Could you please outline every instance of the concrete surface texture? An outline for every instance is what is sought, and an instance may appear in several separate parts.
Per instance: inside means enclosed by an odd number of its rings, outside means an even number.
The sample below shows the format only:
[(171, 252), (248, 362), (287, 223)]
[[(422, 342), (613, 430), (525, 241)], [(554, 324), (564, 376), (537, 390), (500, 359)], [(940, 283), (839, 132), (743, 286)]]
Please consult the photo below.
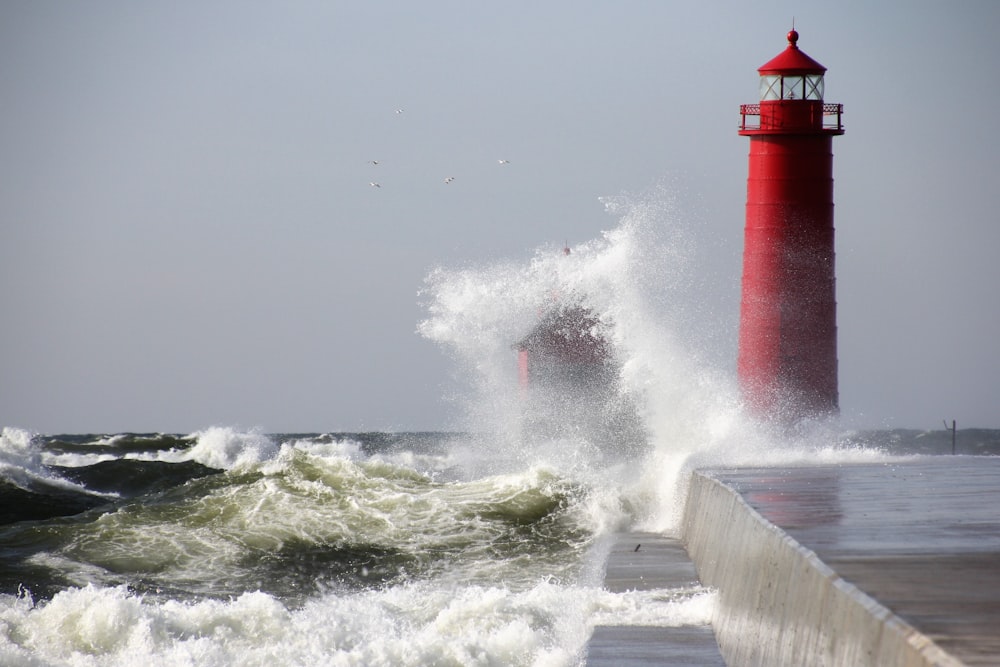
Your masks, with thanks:
[(728, 665), (844, 665), (1000, 665), (1000, 458), (940, 456), (862, 464), (698, 471), (692, 476), (682, 535), (703, 584), (720, 589), (713, 627)]
[[(675, 627), (641, 626), (597, 626), (587, 646), (587, 667), (647, 667), (655, 665), (667, 665), (679, 667), (725, 667), (710, 625)], [(659, 534), (634, 532), (618, 535), (606, 563), (605, 588), (612, 592), (683, 589), (699, 584), (695, 569), (679, 539)]]

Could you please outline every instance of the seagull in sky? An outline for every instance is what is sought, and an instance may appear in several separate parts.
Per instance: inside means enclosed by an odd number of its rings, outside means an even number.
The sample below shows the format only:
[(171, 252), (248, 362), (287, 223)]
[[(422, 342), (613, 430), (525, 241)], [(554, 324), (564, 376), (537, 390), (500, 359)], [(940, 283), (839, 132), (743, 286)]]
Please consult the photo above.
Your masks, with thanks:
[(444, 179), (444, 183), (446, 184), (450, 184), (451, 182), (455, 180), (454, 177), (448, 177)]
[(499, 165), (509, 164), (510, 163), (509, 160), (501, 159), (499, 159), (498, 162)]
[(379, 183), (375, 182), (370, 182), (370, 186), (372, 187), (379, 188), (381, 187)]
[(402, 114), (404, 111), (404, 109), (402, 108), (398, 108), (395, 110), (395, 114)]
[(378, 165), (380, 161), (376, 160), (370, 160), (369, 163), (373, 165)]

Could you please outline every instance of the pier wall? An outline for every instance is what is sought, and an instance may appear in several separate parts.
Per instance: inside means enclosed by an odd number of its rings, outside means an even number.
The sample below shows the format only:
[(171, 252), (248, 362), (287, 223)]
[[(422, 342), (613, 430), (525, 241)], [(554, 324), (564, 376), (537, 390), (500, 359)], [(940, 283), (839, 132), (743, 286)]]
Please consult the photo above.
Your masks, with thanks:
[(910, 667), (956, 667), (962, 664), (896, 615), (841, 577), (814, 554), (756, 512), (737, 492), (701, 471), (692, 474), (683, 522), (683, 541), (703, 584), (719, 590), (719, 601), (712, 624), (726, 664), (769, 667), (815, 665), (832, 667), (887, 666)]

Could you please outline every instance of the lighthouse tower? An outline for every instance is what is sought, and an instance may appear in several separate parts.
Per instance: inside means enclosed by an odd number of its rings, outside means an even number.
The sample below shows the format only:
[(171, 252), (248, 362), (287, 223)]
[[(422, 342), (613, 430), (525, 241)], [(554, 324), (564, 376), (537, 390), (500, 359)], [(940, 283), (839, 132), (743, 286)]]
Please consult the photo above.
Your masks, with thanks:
[(823, 101), (825, 68), (798, 48), (798, 34), (794, 29), (787, 34), (788, 44), (784, 51), (760, 67), (760, 103), (742, 105), (739, 134), (750, 138), (738, 359), (738, 375), (745, 400), (757, 415), (787, 423), (834, 414), (838, 412), (837, 345), (834, 259), (832, 137), (843, 134), (843, 106)]

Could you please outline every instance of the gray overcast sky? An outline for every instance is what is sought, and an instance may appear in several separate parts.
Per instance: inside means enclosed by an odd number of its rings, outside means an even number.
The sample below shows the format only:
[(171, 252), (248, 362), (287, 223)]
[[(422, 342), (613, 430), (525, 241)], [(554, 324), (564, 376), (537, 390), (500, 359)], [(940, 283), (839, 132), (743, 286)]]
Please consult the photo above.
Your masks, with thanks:
[(448, 428), (449, 359), (414, 331), (424, 314), (416, 294), (432, 268), (529, 259), (539, 245), (584, 242), (616, 224), (597, 197), (645, 190), (663, 179), (683, 181), (714, 287), (706, 292), (735, 352), (748, 139), (737, 136), (738, 104), (756, 101), (757, 67), (782, 50), (794, 15), (802, 49), (827, 67), (826, 100), (845, 103), (847, 134), (834, 142), (835, 157), (841, 405), (845, 416), (862, 426), (941, 427), (942, 417), (970, 426), (1000, 427), (1000, 83), (1000, 3), (993, 0), (863, 2), (464, 2), (6, 2), (0, 13), (0, 423), (47, 433), (93, 431), (190, 431), (218, 424), (288, 431)]

